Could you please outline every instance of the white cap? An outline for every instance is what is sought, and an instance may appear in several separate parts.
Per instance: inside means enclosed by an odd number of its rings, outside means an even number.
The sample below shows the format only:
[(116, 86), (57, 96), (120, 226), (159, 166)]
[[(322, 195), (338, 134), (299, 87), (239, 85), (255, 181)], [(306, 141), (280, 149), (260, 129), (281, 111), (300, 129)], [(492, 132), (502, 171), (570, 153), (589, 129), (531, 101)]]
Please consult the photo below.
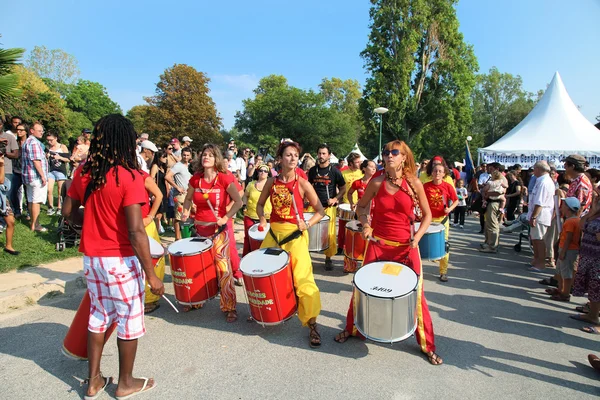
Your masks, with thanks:
[(140, 147), (144, 149), (148, 149), (156, 153), (157, 151), (158, 153), (158, 148), (152, 142), (148, 140), (144, 140), (140, 145)]
[(190, 136), (184, 136), (182, 140), (182, 142), (192, 142), (193, 140), (188, 137)]

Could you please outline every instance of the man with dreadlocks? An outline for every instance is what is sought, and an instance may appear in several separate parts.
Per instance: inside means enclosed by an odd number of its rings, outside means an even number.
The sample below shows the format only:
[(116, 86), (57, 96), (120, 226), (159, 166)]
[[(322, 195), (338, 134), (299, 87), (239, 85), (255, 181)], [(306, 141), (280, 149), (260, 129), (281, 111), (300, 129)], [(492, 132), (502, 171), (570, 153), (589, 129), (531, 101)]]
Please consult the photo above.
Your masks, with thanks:
[[(76, 170), (63, 207), (63, 216), (76, 224), (83, 225), (80, 250), (84, 255), (84, 272), (87, 279), (91, 305), (88, 327), (88, 346), (89, 372), (87, 396), (95, 396), (103, 391), (113, 378), (103, 377), (100, 371), (100, 364), (106, 331), (116, 320), (120, 368), (116, 396), (120, 398), (155, 388), (154, 379), (133, 378), (133, 368), (137, 347), (137, 339), (144, 335), (144, 271), (152, 293), (161, 296), (164, 292), (164, 286), (154, 271), (150, 254), (148, 238), (144, 228), (141, 208), (148, 196), (144, 187), (144, 179), (136, 159), (135, 143), (136, 135), (132, 123), (121, 115), (113, 114), (101, 118), (94, 127), (88, 158), (83, 166)], [(80, 205), (85, 205), (85, 209), (80, 213)]]

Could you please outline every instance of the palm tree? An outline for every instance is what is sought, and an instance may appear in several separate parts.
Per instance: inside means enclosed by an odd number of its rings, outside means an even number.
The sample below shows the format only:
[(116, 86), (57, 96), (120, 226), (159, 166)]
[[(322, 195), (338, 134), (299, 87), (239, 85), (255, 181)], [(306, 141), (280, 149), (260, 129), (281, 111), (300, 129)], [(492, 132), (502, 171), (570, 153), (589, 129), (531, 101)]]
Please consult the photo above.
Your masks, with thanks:
[(19, 48), (4, 49), (0, 48), (0, 101), (7, 100), (8, 98), (17, 96), (21, 93), (18, 87), (18, 76), (12, 73), (12, 67), (17, 64), (19, 60), (23, 55), (26, 50)]

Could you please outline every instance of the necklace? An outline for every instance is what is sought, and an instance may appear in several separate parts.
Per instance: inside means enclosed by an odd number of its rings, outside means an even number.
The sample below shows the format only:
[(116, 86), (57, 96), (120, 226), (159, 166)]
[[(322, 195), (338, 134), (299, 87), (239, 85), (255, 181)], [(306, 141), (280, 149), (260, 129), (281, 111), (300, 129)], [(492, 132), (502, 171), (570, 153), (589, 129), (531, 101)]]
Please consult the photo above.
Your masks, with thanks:
[(396, 182), (399, 182), (397, 181), (402, 179), (402, 177), (391, 177), (389, 173), (387, 171), (386, 174), (386, 179), (389, 183), (398, 187), (402, 186)]
[[(218, 177), (218, 171), (214, 179), (210, 188), (208, 189), (204, 189), (201, 187), (202, 183), (200, 182), (199, 188), (202, 194), (203, 194), (203, 198), (206, 200), (208, 200), (209, 196), (209, 194), (212, 190), (216, 184)], [(203, 180), (204, 180), (204, 178), (200, 178)]]

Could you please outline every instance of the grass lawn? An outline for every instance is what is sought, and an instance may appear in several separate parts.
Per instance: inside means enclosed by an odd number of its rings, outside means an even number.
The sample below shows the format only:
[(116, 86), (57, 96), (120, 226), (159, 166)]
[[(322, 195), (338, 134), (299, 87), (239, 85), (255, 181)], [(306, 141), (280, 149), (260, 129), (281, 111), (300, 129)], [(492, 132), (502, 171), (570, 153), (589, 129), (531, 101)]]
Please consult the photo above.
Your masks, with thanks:
[[(49, 230), (45, 233), (35, 232), (31, 232), (29, 228), (29, 222), (23, 218), (20, 220), (16, 220), (15, 233), (13, 239), (13, 247), (22, 253), (18, 256), (13, 256), (0, 250), (0, 272), (6, 272), (11, 270), (43, 264), (80, 255), (76, 247), (68, 247), (62, 252), (56, 251), (56, 244), (58, 240), (57, 228), (59, 216), (46, 216), (46, 207), (42, 207), (42, 212), (40, 216), (40, 223)], [(0, 235), (0, 244), (3, 249), (5, 242), (5, 232)]]

